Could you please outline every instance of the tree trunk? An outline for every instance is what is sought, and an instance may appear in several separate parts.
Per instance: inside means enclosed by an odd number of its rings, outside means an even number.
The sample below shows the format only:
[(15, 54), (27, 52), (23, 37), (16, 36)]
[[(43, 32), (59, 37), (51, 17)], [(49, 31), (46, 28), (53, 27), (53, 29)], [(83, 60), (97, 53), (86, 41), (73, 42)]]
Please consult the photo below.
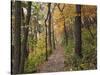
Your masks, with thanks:
[(19, 73), (20, 57), (21, 45), (21, 39), (20, 35), (21, 29), (21, 2), (19, 1), (15, 1), (15, 22), (14, 35), (15, 33), (14, 38), (14, 63), (12, 73), (15, 74)]
[(52, 47), (51, 34), (51, 9), (50, 11), (51, 7), (51, 3), (49, 3), (48, 6), (48, 11), (49, 15), (48, 20), (48, 33), (49, 37), (48, 38), (50, 50), (50, 54), (52, 51)]
[(80, 46), (82, 46), (81, 33), (81, 6), (80, 5), (76, 5), (76, 10), (77, 16), (75, 18), (75, 27), (74, 25), (75, 29), (74, 27), (75, 31), (74, 34), (75, 32), (75, 52), (77, 56), (81, 57), (82, 55), (81, 51), (82, 47)]
[[(45, 42), (46, 54), (46, 60), (48, 60), (48, 56), (47, 45), (47, 26), (46, 21), (48, 20), (45, 20), (45, 25), (46, 31)], [(48, 18), (48, 15), (47, 16)]]
[(25, 59), (28, 55), (27, 44), (28, 39), (28, 35), (29, 27), (28, 28), (29, 24), (29, 23), (31, 15), (31, 4), (33, 3), (29, 2), (28, 3), (27, 14), (26, 19), (26, 23), (24, 24), (26, 24), (24, 29), (22, 30), (24, 31), (23, 34), (24, 32), (23, 37), (21, 49), (21, 56), (20, 69), (20, 73), (23, 73), (24, 71), (24, 67)]
[(47, 40), (47, 23), (46, 23), (48, 19), (49, 14), (49, 10), (48, 8), (47, 18), (46, 16), (45, 23), (46, 34), (45, 37), (45, 42), (46, 54), (45, 52), (46, 56), (46, 59), (44, 60), (48, 60), (48, 53)]
[(66, 43), (65, 41), (67, 47), (68, 44), (68, 34), (66, 29), (65, 20), (64, 18), (64, 27), (65, 39)]
[(14, 53), (14, 42), (13, 44), (14, 40), (12, 39), (14, 39), (13, 35), (14, 37), (13, 26), (13, 22), (12, 24), (13, 20), (12, 16), (13, 18), (13, 12), (14, 14), (13, 9), (14, 11), (13, 6), (13, 1), (11, 1), (11, 73), (13, 73), (12, 69), (13, 71), (13, 67), (14, 61), (13, 63), (14, 57), (13, 59)]
[(54, 31), (54, 27), (52, 25), (52, 31), (53, 29), (52, 33), (53, 41), (53, 48), (55, 49), (56, 48), (55, 45), (55, 38)]

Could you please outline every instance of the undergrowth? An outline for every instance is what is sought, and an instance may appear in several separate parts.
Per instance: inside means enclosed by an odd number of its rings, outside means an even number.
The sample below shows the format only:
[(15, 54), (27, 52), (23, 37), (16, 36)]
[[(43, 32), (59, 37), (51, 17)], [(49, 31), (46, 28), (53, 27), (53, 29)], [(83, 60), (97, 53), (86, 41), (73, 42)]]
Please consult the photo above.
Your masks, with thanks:
[[(78, 57), (77, 56), (75, 53), (74, 46), (75, 46), (74, 42), (74, 38), (70, 38), (70, 35), (68, 38), (68, 42), (67, 47), (64, 43), (63, 41), (63, 43), (65, 51), (65, 71), (69, 71), (82, 70), (90, 70), (91, 69), (92, 70), (97, 68), (97, 48), (96, 44), (97, 46), (96, 39), (97, 38), (95, 34), (96, 34), (96, 29), (95, 28), (91, 28), (91, 30), (93, 34), (95, 37), (94, 39), (92, 38), (87, 29), (83, 28), (82, 29), (82, 53), (83, 57), (82, 58)], [(64, 39), (63, 40), (64, 42)]]
[[(25, 73), (32, 73), (37, 71), (38, 64), (39, 65), (44, 62), (46, 58), (45, 39), (44, 39), (44, 36), (42, 34), (41, 37), (38, 39), (37, 44), (34, 43), (30, 43), (30, 46), (33, 46), (34, 45), (34, 50), (29, 53), (28, 59), (26, 61), (25, 63), (24, 71)], [(48, 53), (50, 55), (50, 50), (48, 49)], [(32, 42), (32, 39), (31, 42)], [(35, 44), (35, 45), (34, 44)]]

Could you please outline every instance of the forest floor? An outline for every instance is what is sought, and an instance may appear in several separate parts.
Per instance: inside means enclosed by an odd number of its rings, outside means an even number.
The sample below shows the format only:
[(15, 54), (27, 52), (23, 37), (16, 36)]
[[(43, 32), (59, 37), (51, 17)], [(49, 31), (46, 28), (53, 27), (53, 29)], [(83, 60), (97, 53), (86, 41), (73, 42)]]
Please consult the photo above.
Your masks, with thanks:
[(63, 47), (59, 44), (57, 45), (55, 50), (53, 50), (52, 54), (48, 57), (48, 61), (46, 61), (42, 64), (38, 66), (37, 71), (37, 73), (49, 72), (53, 72), (64, 71), (64, 51)]

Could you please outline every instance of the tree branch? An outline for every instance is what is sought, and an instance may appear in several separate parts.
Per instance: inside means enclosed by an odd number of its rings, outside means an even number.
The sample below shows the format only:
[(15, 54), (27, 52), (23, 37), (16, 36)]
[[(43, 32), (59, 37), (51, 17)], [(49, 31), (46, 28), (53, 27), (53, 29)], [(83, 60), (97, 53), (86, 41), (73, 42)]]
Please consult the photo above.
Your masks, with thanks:
[(64, 8), (65, 8), (65, 4), (64, 4), (62, 9), (60, 8), (60, 4), (57, 5), (59, 10), (61, 11), (59, 12), (63, 12)]

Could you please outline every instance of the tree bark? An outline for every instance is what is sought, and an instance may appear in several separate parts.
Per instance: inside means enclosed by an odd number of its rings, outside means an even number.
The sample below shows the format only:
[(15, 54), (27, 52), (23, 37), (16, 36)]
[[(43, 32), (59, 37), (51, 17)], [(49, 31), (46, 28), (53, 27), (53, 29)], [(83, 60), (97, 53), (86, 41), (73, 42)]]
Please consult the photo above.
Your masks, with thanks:
[(14, 35), (15, 33), (14, 38), (14, 63), (12, 73), (15, 74), (19, 73), (20, 57), (21, 45), (21, 35), (20, 37), (21, 29), (21, 2), (19, 1), (15, 1), (15, 22)]
[(74, 28), (75, 26), (74, 30), (75, 28), (74, 34), (75, 32), (75, 52), (77, 56), (81, 57), (82, 56), (81, 49), (82, 51), (82, 46), (81, 33), (81, 5), (76, 5), (76, 10), (77, 16), (75, 18), (75, 24)]
[(55, 36), (54, 31), (54, 27), (52, 25), (52, 31), (53, 43), (53, 48), (55, 49), (56, 48), (55, 45)]
[(66, 47), (68, 44), (68, 33), (66, 29), (65, 20), (64, 18), (64, 30), (66, 43)]
[(47, 16), (45, 20), (45, 27), (46, 31), (45, 42), (46, 54), (46, 60), (48, 60), (48, 47), (47, 47), (48, 45), (47, 42), (48, 44), (47, 39), (48, 41), (47, 36), (48, 35), (47, 28), (47, 23), (46, 23), (48, 19), (49, 15), (49, 7), (48, 9)]
[(20, 69), (20, 73), (24, 73), (24, 67), (25, 59), (28, 55), (27, 44), (28, 39), (28, 35), (29, 27), (28, 28), (29, 24), (29, 23), (31, 15), (31, 4), (33, 3), (29, 2), (28, 3), (27, 13), (25, 26), (23, 30), (24, 31), (23, 34), (24, 32), (23, 37), (21, 49), (21, 56)]
[(48, 41), (49, 41), (50, 53), (52, 52), (52, 47), (51, 34), (51, 3), (49, 3), (48, 6), (48, 11), (49, 15), (48, 20), (48, 36), (49, 34)]
[[(47, 23), (46, 25), (47, 18), (45, 21), (45, 27), (46, 31), (45, 42), (46, 54), (46, 60), (48, 60), (48, 55), (47, 44)], [(47, 17), (48, 19), (48, 14)]]

